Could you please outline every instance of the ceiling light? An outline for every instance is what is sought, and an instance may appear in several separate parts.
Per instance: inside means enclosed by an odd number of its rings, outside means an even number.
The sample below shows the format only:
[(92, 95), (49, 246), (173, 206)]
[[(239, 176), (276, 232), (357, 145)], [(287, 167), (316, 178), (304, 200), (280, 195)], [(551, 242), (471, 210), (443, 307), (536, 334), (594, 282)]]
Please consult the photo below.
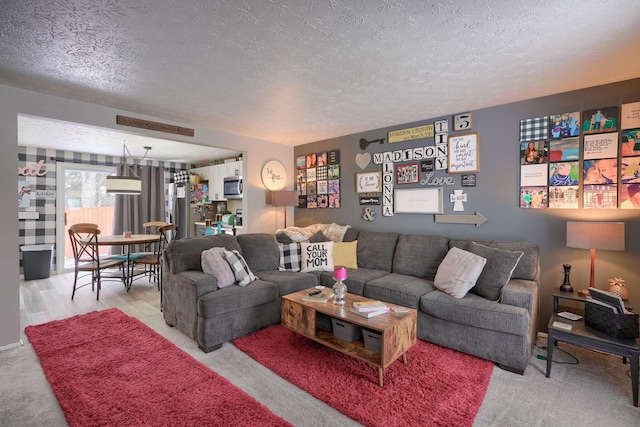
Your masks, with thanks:
[[(136, 175), (134, 171), (129, 169), (127, 165), (127, 154), (131, 155), (123, 142), (123, 156), (124, 160), (123, 175), (119, 175), (107, 176), (106, 183), (106, 190), (107, 194), (139, 195), (141, 194), (141, 179)], [(146, 156), (151, 147), (145, 146), (145, 154), (140, 161), (142, 161)]]

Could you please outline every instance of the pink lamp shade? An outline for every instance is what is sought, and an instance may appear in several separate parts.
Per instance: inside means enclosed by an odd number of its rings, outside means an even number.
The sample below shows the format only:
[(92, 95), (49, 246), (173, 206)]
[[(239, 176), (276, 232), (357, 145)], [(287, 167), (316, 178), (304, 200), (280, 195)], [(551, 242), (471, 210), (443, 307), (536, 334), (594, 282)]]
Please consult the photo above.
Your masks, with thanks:
[(574, 248), (589, 249), (591, 257), (590, 287), (594, 287), (595, 257), (595, 253), (597, 249), (623, 251), (625, 247), (624, 222), (585, 222), (567, 221), (567, 227), (566, 246)]

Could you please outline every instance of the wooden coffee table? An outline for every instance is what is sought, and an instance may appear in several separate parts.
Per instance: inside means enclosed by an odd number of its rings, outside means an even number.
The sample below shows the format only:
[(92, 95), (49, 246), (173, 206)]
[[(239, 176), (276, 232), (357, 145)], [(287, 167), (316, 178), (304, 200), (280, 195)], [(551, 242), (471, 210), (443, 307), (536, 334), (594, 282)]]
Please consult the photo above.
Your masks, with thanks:
[[(291, 344), (294, 344), (295, 334), (297, 333), (342, 353), (366, 362), (378, 368), (378, 385), (383, 387), (383, 370), (402, 355), (403, 363), (407, 364), (406, 351), (416, 343), (416, 324), (417, 314), (416, 310), (404, 307), (407, 313), (396, 313), (391, 310), (387, 313), (370, 318), (366, 318), (351, 312), (350, 308), (355, 301), (372, 301), (367, 298), (347, 293), (345, 306), (334, 305), (331, 299), (325, 303), (302, 301), (303, 297), (313, 290), (313, 288), (283, 296), (282, 303), (281, 324), (292, 331)], [(328, 316), (370, 329), (381, 334), (381, 354), (365, 348), (362, 339), (351, 342), (346, 341), (334, 336), (330, 329), (316, 323), (316, 319), (316, 313), (322, 313)], [(389, 307), (401, 307), (386, 302)]]

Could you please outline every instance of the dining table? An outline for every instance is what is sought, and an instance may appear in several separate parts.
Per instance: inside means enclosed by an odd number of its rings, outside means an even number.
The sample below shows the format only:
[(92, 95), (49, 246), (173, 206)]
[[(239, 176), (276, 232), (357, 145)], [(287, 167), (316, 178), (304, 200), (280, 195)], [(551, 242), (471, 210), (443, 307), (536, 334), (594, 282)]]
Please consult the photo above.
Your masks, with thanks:
[(126, 253), (123, 253), (127, 267), (127, 273), (124, 278), (125, 288), (129, 290), (133, 281), (133, 268), (131, 248), (135, 245), (159, 242), (161, 237), (159, 234), (122, 234), (118, 235), (113, 235), (99, 236), (97, 240), (98, 246), (121, 246), (126, 247)]

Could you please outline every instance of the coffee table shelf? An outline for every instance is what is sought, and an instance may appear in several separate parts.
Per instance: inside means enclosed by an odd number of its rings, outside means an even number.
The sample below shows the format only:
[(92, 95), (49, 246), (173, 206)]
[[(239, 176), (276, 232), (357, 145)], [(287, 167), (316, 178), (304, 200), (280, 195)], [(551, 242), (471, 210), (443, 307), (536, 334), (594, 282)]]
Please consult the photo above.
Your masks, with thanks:
[[(297, 333), (342, 353), (371, 364), (378, 368), (378, 384), (383, 387), (383, 370), (400, 357), (406, 365), (406, 351), (416, 343), (416, 328), (417, 310), (403, 307), (406, 313), (396, 313), (392, 311), (372, 318), (366, 318), (351, 312), (350, 308), (355, 301), (372, 301), (367, 298), (347, 293), (345, 306), (338, 306), (329, 301), (325, 303), (303, 301), (302, 298), (314, 289), (308, 289), (283, 296), (281, 320), (282, 325), (292, 331), (291, 344), (293, 344)], [(332, 330), (317, 323), (317, 312), (333, 318), (338, 319), (381, 333), (381, 352), (377, 353), (366, 348), (362, 339), (350, 342), (341, 339), (333, 335)], [(385, 303), (390, 307), (401, 307), (393, 304)]]

